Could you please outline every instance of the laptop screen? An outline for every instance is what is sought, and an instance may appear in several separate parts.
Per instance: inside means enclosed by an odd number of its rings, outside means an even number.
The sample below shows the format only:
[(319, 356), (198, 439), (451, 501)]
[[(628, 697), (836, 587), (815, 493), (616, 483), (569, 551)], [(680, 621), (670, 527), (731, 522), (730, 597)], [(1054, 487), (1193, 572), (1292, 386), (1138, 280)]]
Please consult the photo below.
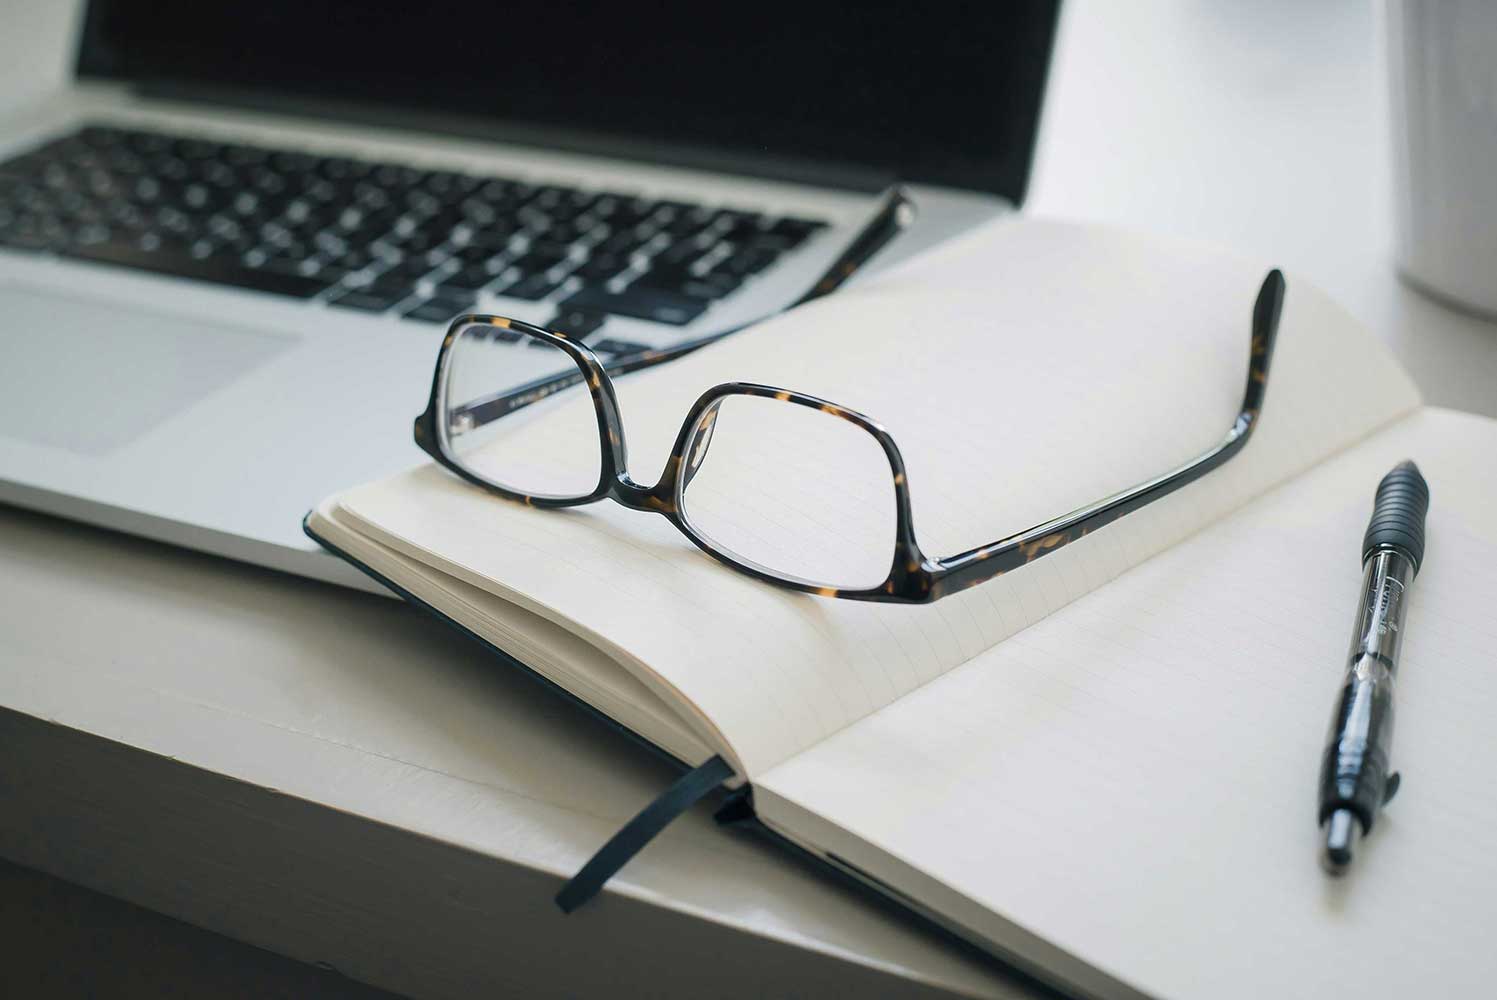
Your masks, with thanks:
[(318, 110), (596, 152), (748, 172), (812, 178), (843, 172), (991, 191), (1019, 202), (1027, 181), (1056, 16), (1055, 0), (995, 3), (936, 0), (905, 6), (854, 3), (546, 2), (273, 0), (229, 4), (191, 0), (93, 0), (89, 6), (79, 59), (80, 75), (129, 81), (178, 96), (228, 97), (254, 105), (283, 108), (289, 100)]

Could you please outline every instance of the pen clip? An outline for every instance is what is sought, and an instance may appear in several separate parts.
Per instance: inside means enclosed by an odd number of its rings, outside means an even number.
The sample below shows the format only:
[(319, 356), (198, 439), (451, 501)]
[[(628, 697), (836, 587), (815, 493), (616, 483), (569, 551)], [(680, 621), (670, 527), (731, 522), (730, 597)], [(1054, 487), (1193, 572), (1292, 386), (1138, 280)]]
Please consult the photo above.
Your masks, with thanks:
[(1398, 772), (1391, 772), (1386, 777), (1382, 803), (1384, 806), (1392, 799), (1399, 788), (1401, 783), (1401, 774)]

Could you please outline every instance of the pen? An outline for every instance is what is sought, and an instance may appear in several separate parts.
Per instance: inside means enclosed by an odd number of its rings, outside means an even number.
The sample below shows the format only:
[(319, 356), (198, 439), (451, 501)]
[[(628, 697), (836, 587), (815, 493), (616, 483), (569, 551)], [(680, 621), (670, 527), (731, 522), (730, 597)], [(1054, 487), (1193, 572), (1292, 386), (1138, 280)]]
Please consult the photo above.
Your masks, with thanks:
[(1429, 499), (1428, 486), (1413, 462), (1405, 460), (1380, 480), (1362, 548), (1363, 578), (1354, 632), (1340, 696), (1332, 718), (1319, 781), (1319, 819), (1325, 838), (1321, 862), (1328, 874), (1341, 875), (1350, 864), (1359, 839), (1370, 832), (1378, 813), (1399, 788), (1400, 776), (1388, 770), (1394, 723), (1393, 695), (1406, 609), (1407, 591), (1423, 561), (1425, 520)]

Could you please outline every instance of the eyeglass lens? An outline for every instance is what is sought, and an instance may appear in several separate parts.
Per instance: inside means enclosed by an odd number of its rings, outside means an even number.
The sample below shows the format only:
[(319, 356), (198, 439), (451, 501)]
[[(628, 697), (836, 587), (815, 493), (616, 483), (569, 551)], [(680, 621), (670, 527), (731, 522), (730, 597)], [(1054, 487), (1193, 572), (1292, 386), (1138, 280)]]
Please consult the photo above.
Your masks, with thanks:
[[(601, 477), (603, 454), (595, 407), (579, 366), (564, 350), (542, 339), (486, 324), (471, 324), (460, 329), (450, 349), (445, 368), (440, 418), (449, 456), (473, 476), (516, 493), (549, 498), (579, 498), (593, 493)], [(495, 407), (492, 401), (533, 384), (540, 385), (545, 398), (513, 411)], [(559, 386), (557, 376), (576, 375)], [(529, 343), (514, 345), (516, 335)]]
[(896, 540), (895, 498), (891, 465), (877, 439), (861, 426), (820, 409), (770, 397), (729, 394), (702, 415), (683, 460), (681, 514), (694, 530), (718, 548), (772, 573), (842, 590), (877, 587), (888, 576)]

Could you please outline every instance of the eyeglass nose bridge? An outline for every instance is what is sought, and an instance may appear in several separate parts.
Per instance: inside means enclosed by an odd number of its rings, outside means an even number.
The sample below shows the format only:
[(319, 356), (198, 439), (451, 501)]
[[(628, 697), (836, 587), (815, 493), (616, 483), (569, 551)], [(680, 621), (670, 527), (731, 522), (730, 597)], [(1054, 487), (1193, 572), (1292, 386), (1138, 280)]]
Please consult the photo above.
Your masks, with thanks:
[(626, 471), (620, 471), (614, 476), (607, 495), (629, 509), (673, 515), (677, 512), (677, 507), (669, 479), (664, 477), (657, 486), (647, 487), (634, 481)]

